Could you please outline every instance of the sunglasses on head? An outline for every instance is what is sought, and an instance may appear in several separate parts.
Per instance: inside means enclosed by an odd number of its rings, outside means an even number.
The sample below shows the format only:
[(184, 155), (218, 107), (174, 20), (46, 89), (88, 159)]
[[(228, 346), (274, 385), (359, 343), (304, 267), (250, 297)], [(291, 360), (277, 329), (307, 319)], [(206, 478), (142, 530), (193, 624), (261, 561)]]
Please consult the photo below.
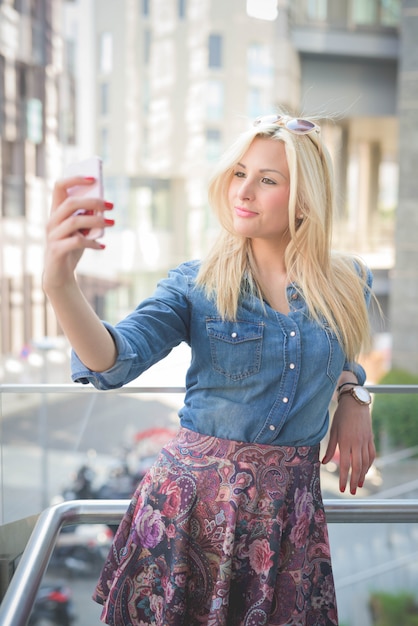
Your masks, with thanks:
[(295, 134), (304, 135), (313, 132), (320, 133), (320, 127), (313, 122), (306, 119), (287, 117), (273, 114), (257, 117), (253, 123), (254, 126), (263, 125), (269, 125), (274, 124), (284, 128)]

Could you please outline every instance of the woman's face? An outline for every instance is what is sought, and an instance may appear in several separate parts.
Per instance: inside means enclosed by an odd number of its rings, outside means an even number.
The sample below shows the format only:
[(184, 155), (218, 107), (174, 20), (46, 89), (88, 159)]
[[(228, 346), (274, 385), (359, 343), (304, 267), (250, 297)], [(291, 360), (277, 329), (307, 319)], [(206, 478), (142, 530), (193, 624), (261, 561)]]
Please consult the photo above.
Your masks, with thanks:
[(288, 207), (290, 186), (289, 171), (283, 142), (267, 138), (256, 138), (242, 158), (235, 166), (233, 175), (229, 188), (229, 204), (232, 212), (234, 229), (237, 234), (253, 239), (263, 239), (280, 242), (287, 242), (289, 238), (289, 222)]

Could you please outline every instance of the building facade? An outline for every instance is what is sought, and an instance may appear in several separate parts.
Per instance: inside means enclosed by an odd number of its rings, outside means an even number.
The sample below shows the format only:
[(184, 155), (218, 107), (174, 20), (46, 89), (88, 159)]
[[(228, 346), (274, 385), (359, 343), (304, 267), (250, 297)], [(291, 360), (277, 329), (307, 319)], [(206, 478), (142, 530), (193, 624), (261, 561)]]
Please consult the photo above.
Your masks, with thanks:
[(1, 354), (21, 354), (34, 336), (44, 336), (57, 327), (45, 303), (41, 285), (44, 232), (51, 181), (57, 171), (54, 166), (61, 129), (59, 117), (59, 85), (62, 74), (61, 51), (61, 0), (4, 0), (0, 5), (0, 189), (0, 214)]
[[(27, 193), (26, 227), (19, 255), (27, 256), (28, 218), (41, 203), (35, 199), (42, 189), (42, 205), (51, 182), (68, 162), (96, 153), (103, 157), (106, 197), (114, 202), (115, 228), (106, 234), (107, 249), (99, 259), (87, 250), (79, 269), (79, 278), (98, 312), (115, 322), (153, 289), (157, 279), (182, 260), (203, 255), (218, 230), (206, 199), (207, 182), (214, 163), (224, 148), (255, 117), (281, 108), (317, 116), (335, 164), (339, 206), (335, 229), (335, 246), (360, 253), (375, 272), (375, 289), (385, 314), (383, 321), (374, 321), (376, 333), (387, 332), (389, 277), (394, 265), (394, 235), (398, 202), (399, 138), (398, 84), (402, 34), (400, 0), (279, 0), (272, 3), (237, 0), (68, 0), (62, 4), (62, 24), (50, 40), (58, 43), (55, 60), (41, 67), (51, 95), (51, 82), (59, 86), (43, 110), (45, 141), (54, 164), (49, 163), (46, 149), (43, 176), (32, 176), (34, 190)], [(27, 278), (20, 269), (16, 290), (39, 304), (40, 326), (24, 305), (14, 325), (14, 341), (3, 340), (2, 351), (15, 351), (35, 334), (53, 335), (59, 332), (39, 290), (39, 278)], [(0, 6), (19, 21), (27, 20), (22, 1), (4, 3)], [(3, 201), (2, 234), (3, 266), (9, 241), (7, 210)], [(42, 152), (37, 143), (32, 149), (25, 138), (25, 162), (33, 163), (32, 153)], [(4, 266), (5, 285), (10, 278), (12, 261)], [(3, 167), (3, 186), (14, 181)], [(7, 63), (18, 64), (19, 46)], [(39, 104), (27, 104), (34, 120)], [(26, 0), (29, 7), (36, 4), (35, 0)]]

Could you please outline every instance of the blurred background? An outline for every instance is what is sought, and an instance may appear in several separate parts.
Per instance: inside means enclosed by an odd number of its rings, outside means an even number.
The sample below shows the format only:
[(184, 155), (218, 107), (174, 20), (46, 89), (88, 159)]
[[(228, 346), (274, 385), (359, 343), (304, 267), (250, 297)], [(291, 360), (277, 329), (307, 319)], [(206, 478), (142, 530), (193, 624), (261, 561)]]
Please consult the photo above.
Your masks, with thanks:
[[(115, 323), (153, 291), (157, 280), (182, 261), (204, 255), (218, 230), (207, 201), (207, 180), (220, 153), (256, 117), (284, 107), (293, 115), (316, 116), (334, 161), (338, 203), (333, 247), (360, 254), (374, 272), (374, 287), (383, 315), (372, 309), (373, 348), (362, 356), (370, 384), (418, 384), (418, 0), (0, 0), (0, 381), (3, 391), (0, 396), (0, 553), (9, 545), (2, 533), (7, 526), (40, 511), (53, 502), (72, 497), (126, 497), (163, 442), (177, 426), (182, 390), (138, 393), (137, 385), (182, 387), (189, 358), (188, 346), (181, 345), (166, 359), (119, 393), (100, 393), (73, 385), (72, 390), (56, 387), (70, 382), (69, 348), (41, 288), (45, 231), (53, 185), (69, 164), (96, 154), (103, 158), (105, 197), (114, 203), (115, 227), (106, 231), (104, 252), (86, 251), (77, 274), (83, 290), (100, 317)], [(418, 618), (418, 532), (416, 525), (383, 523), (376, 525), (333, 525), (330, 531), (341, 616), (343, 626), (412, 626)], [(378, 394), (374, 394), (373, 419), (379, 456), (360, 495), (368, 497), (418, 497), (418, 394)], [(99, 565), (110, 540), (107, 526), (61, 537), (61, 556), (47, 580), (62, 578), (74, 588), (78, 626), (98, 624), (99, 609), (89, 600), (97, 571), (82, 570), (88, 564)], [(351, 497), (338, 492), (338, 456), (322, 471), (324, 497)], [(402, 612), (383, 620), (403, 597)], [(389, 590), (399, 595), (387, 600)]]
[(368, 373), (373, 381), (393, 360), (418, 374), (418, 336), (416, 325), (417, 244), (415, 240), (416, 222), (418, 126), (417, 81), (417, 2), (407, 0), (181, 0), (1, 0), (0, 5), (0, 175), (1, 377), (3, 381), (68, 380), (67, 356), (54, 315), (41, 290), (44, 236), (52, 186), (67, 164), (97, 154), (103, 158), (106, 198), (115, 203), (116, 227), (106, 233), (106, 252), (85, 254), (79, 270), (79, 280), (98, 314), (114, 323), (154, 289), (156, 280), (181, 261), (203, 256), (218, 228), (206, 202), (207, 179), (219, 154), (254, 117), (285, 107), (292, 114), (316, 115), (334, 159), (339, 203), (334, 236), (335, 247), (360, 253), (375, 272), (375, 290), (385, 316), (374, 320), (376, 354)]

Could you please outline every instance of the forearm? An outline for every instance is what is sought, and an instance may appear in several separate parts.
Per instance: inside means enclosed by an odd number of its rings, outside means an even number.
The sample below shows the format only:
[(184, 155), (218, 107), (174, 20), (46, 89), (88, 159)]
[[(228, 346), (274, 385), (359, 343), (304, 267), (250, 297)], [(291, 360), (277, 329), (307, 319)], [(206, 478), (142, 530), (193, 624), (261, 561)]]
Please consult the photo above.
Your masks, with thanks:
[(77, 283), (75, 281), (57, 290), (52, 289), (46, 292), (62, 329), (75, 352), (86, 367), (97, 372), (106, 371), (114, 365), (117, 355), (116, 347), (113, 339), (83, 295)]
[(337, 390), (341, 385), (345, 385), (345, 383), (353, 383), (353, 385), (358, 384), (358, 381), (356, 376), (353, 372), (346, 370), (344, 370), (341, 374), (338, 380), (337, 386)]

